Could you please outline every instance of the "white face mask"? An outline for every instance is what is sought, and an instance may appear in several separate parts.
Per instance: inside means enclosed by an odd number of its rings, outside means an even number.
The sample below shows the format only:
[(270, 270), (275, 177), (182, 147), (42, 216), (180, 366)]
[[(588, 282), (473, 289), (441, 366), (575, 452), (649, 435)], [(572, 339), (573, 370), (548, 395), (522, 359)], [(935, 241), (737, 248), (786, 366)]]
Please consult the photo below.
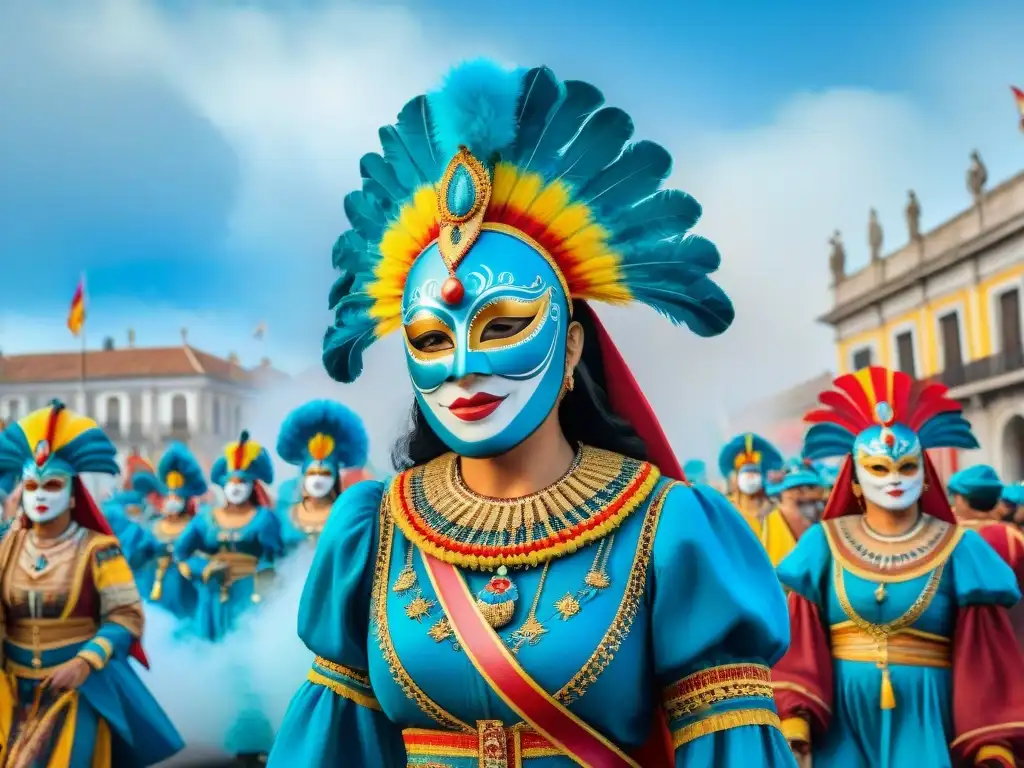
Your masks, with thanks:
[(752, 472), (740, 472), (737, 477), (737, 488), (743, 495), (752, 496), (758, 494), (762, 488), (762, 478), (760, 473)]
[(185, 508), (185, 501), (179, 497), (175, 496), (169, 496), (164, 500), (163, 507), (163, 513), (170, 516), (181, 514)]
[(896, 512), (906, 510), (918, 502), (923, 492), (924, 478), (923, 465), (919, 454), (902, 458), (898, 463), (887, 457), (877, 457), (860, 454), (855, 467), (855, 476), (862, 489), (864, 498), (879, 507)]
[(24, 481), (22, 504), (25, 513), (33, 523), (45, 523), (56, 519), (70, 508), (72, 495), (71, 477), (53, 475), (41, 480), (34, 477), (26, 477)]
[(797, 508), (802, 518), (809, 522), (814, 523), (818, 521), (824, 509), (824, 502), (820, 501), (802, 501), (797, 503)]
[(304, 476), (303, 485), (306, 496), (316, 499), (322, 499), (331, 493), (334, 489), (336, 485), (336, 479), (333, 475), (309, 474)]
[(245, 481), (231, 480), (225, 484), (224, 489), (225, 498), (229, 504), (236, 505), (244, 504), (250, 498), (253, 488), (252, 483)]

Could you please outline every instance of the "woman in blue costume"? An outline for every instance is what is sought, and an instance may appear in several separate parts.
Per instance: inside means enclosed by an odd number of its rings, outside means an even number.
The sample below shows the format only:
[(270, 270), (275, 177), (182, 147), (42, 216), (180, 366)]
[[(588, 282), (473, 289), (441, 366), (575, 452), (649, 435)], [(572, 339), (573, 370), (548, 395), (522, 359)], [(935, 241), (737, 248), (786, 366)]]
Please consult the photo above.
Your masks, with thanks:
[(440, 91), (409, 101), (395, 125), (380, 129), (384, 153), (362, 158), (363, 187), (344, 201), (353, 229), (340, 236), (333, 259), (342, 273), (331, 292), (336, 322), (325, 335), (324, 364), (334, 379), (351, 383), (362, 371), (363, 350), (388, 331), (400, 331), (415, 395), (411, 432), (394, 456), (402, 471), (387, 483), (363, 482), (341, 495), (323, 531), (300, 604), (298, 633), (317, 659), (290, 706), (270, 757), (272, 767), (434, 765), (464, 768), (516, 766), (792, 766), (793, 758), (780, 731), (767, 669), (787, 648), (784, 595), (755, 536), (723, 496), (705, 486), (687, 484), (650, 407), (587, 300), (645, 303), (705, 337), (722, 333), (734, 317), (729, 299), (707, 276), (720, 262), (711, 242), (688, 234), (701, 208), (683, 191), (658, 190), (671, 169), (668, 152), (647, 140), (629, 144), (633, 121), (586, 82), (557, 80), (547, 68), (509, 72), (483, 61), (454, 69)]
[(736, 436), (723, 446), (718, 457), (719, 470), (730, 486), (729, 499), (753, 531), (759, 535), (764, 518), (771, 510), (773, 506), (767, 494), (767, 477), (782, 468), (783, 458), (777, 449), (766, 439), (756, 434), (747, 433)]
[(3, 608), (3, 649), (7, 685), (0, 686), (0, 723), (8, 768), (88, 768), (153, 765), (182, 750), (180, 736), (130, 665), (128, 656), (148, 665), (139, 643), (143, 627), (142, 607), (132, 574), (118, 544), (79, 476), (83, 473), (117, 474), (116, 449), (94, 421), (66, 410), (57, 402), (10, 425), (0, 437), (0, 472), (18, 471), (21, 477), (23, 514), (0, 541), (0, 598)]
[(119, 537), (135, 573), (140, 592), (145, 600), (157, 605), (179, 618), (192, 618), (197, 606), (197, 590), (191, 579), (182, 574), (201, 573), (207, 562), (199, 554), (192, 557), (188, 567), (180, 570), (173, 563), (173, 546), (196, 515), (199, 500), (208, 490), (203, 470), (187, 447), (179, 443), (172, 443), (162, 456), (155, 474), (137, 473), (132, 480), (147, 498), (159, 498), (159, 516), (148, 527), (126, 520)]
[[(173, 546), (173, 555), (181, 574), (197, 583), (199, 592), (195, 618), (195, 629), (203, 637), (216, 642), (233, 629), (239, 616), (260, 600), (262, 584), (272, 575), (274, 562), (283, 552), (280, 523), (272, 508), (266, 486), (273, 482), (273, 468), (269, 455), (263, 446), (250, 439), (248, 432), (242, 431), (239, 441), (229, 443), (211, 469), (211, 480), (224, 490), (225, 506), (202, 509), (181, 532)], [(204, 561), (202, 571), (196, 572), (193, 565), (197, 556)]]
[(925, 451), (934, 448), (976, 449), (977, 443), (958, 403), (948, 398), (943, 384), (916, 382), (904, 373), (874, 367), (840, 377), (820, 399), (824, 408), (811, 412), (804, 453), (810, 458), (845, 457), (821, 524), (808, 531), (778, 569), (779, 580), (790, 590), (791, 648), (774, 671), (778, 704), (786, 733), (797, 751), (811, 751), (815, 768), (878, 768), (1021, 765), (1024, 758), (1024, 662), (1015, 640), (1007, 609), (1021, 599), (1013, 572), (977, 533), (957, 525), (941, 483)]
[[(122, 487), (116, 490), (100, 505), (115, 534), (120, 537), (123, 529), (128, 528), (127, 522), (134, 522), (146, 528), (157, 517), (157, 511), (153, 507), (148, 496), (151, 483), (146, 483), (146, 478), (152, 478), (155, 470), (151, 463), (134, 452), (126, 458), (122, 475)], [(141, 485), (137, 480), (142, 477)], [(130, 555), (126, 548), (125, 554)]]
[(277, 442), (277, 452), (282, 460), (300, 470), (300, 478), (282, 487), (278, 502), (285, 548), (291, 548), (307, 542), (317, 542), (335, 501), (343, 490), (343, 470), (363, 468), (367, 460), (369, 438), (362, 421), (357, 414), (342, 404), (325, 400), (315, 400), (307, 403), (291, 412), (282, 425)]

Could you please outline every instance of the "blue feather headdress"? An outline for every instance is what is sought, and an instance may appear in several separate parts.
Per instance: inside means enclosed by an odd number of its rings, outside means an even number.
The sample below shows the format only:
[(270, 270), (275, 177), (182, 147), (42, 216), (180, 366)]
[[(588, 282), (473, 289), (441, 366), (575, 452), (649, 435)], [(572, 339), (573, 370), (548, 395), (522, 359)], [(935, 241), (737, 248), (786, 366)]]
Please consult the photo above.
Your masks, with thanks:
[(119, 468), (116, 459), (117, 449), (95, 421), (67, 410), (61, 401), (54, 401), (48, 406), (33, 412), (8, 426), (0, 436), (0, 474), (14, 472), (20, 475), (28, 470), (38, 475), (61, 474), (73, 477), (83, 473), (118, 474)]
[[(712, 242), (689, 233), (701, 215), (701, 206), (685, 192), (660, 188), (671, 171), (671, 156), (662, 146), (646, 140), (633, 142), (633, 119), (619, 108), (605, 107), (602, 92), (582, 81), (559, 81), (547, 67), (509, 72), (487, 61), (476, 61), (453, 70), (439, 91), (415, 98), (402, 109), (396, 124), (379, 129), (383, 154), (367, 154), (361, 159), (362, 189), (347, 195), (343, 205), (351, 226), (336, 242), (332, 263), (341, 272), (328, 298), (336, 317), (323, 342), (325, 368), (337, 380), (350, 383), (361, 374), (363, 353), (374, 341), (401, 327), (404, 285), (414, 261), (433, 243), (438, 243), (453, 278), (473, 238), (461, 231), (514, 228), (545, 253), (571, 298), (616, 304), (645, 303), (676, 324), (684, 324), (700, 336), (720, 335), (731, 323), (735, 314), (729, 298), (707, 275), (719, 268), (720, 256)], [(442, 209), (471, 211), (465, 221), (442, 217)]]
[(783, 462), (781, 454), (769, 441), (759, 435), (751, 433), (745, 433), (732, 438), (720, 451), (718, 459), (719, 470), (723, 478), (727, 479), (740, 469), (747, 468), (760, 471), (763, 475), (781, 469)]
[(304, 471), (312, 464), (332, 469), (336, 473), (339, 469), (362, 467), (367, 461), (369, 438), (363, 422), (356, 413), (342, 404), (326, 400), (315, 400), (301, 406), (290, 413), (282, 425), (277, 442), (277, 453), (286, 463), (301, 467)]
[(248, 431), (242, 431), (239, 440), (226, 445), (222, 455), (214, 463), (211, 469), (211, 481), (222, 488), (230, 478), (236, 478), (249, 482), (259, 482), (268, 485), (273, 482), (273, 466), (269, 455), (264, 447), (256, 441), (251, 440)]
[[(174, 495), (186, 501), (206, 493), (208, 488), (202, 468), (188, 448), (180, 443), (173, 443), (167, 449), (161, 458), (155, 475), (148, 476), (157, 483), (155, 491), (163, 496)], [(148, 479), (143, 482), (149, 483)]]
[(792, 488), (805, 487), (824, 487), (825, 483), (816, 469), (806, 460), (799, 458), (792, 458), (785, 461), (782, 467), (778, 472), (778, 478), (767, 487), (769, 495), (777, 495)]

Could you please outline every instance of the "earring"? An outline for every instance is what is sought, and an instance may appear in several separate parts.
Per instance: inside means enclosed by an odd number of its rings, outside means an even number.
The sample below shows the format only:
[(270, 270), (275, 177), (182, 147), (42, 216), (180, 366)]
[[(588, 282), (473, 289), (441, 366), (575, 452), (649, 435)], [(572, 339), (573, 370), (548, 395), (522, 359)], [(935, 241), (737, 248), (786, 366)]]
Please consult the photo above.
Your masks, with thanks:
[(566, 392), (572, 392), (575, 387), (575, 381), (574, 376), (571, 372), (566, 375), (565, 379), (564, 386)]
[(923, 489), (922, 489), (924, 493), (928, 492), (930, 487), (928, 483), (926, 482), (924, 483), (923, 484)]
[(855, 496), (859, 498), (863, 495), (863, 491), (861, 487), (858, 483), (852, 483), (852, 491)]

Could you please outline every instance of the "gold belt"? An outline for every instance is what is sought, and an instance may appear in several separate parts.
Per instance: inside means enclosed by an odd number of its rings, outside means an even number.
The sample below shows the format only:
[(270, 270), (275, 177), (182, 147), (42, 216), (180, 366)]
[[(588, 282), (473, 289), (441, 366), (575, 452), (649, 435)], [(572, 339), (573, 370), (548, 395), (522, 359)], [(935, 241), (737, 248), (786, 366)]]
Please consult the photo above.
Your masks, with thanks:
[(542, 736), (527, 728), (506, 729), (500, 721), (477, 721), (477, 733), (462, 733), (425, 729), (404, 729), (402, 735), (411, 766), (434, 767), (443, 768), (451, 758), (474, 758), (482, 768), (510, 768), (521, 765), (523, 760), (563, 755), (563, 753)]
[(92, 618), (75, 618), (62, 619), (19, 619), (6, 627), (6, 638), (10, 643), (32, 650), (32, 668), (38, 670), (42, 668), (41, 652), (79, 642), (86, 642), (94, 636), (97, 630), (97, 624)]
[(949, 638), (913, 629), (902, 629), (884, 637), (875, 637), (850, 622), (842, 622), (831, 626), (831, 645), (833, 659), (874, 663), (883, 668), (891, 664), (938, 668), (949, 668), (951, 664), (951, 644)]
[(211, 558), (211, 562), (220, 563), (227, 567), (228, 572), (226, 581), (232, 582), (252, 575), (256, 572), (258, 564), (258, 558), (247, 554), (222, 550)]

